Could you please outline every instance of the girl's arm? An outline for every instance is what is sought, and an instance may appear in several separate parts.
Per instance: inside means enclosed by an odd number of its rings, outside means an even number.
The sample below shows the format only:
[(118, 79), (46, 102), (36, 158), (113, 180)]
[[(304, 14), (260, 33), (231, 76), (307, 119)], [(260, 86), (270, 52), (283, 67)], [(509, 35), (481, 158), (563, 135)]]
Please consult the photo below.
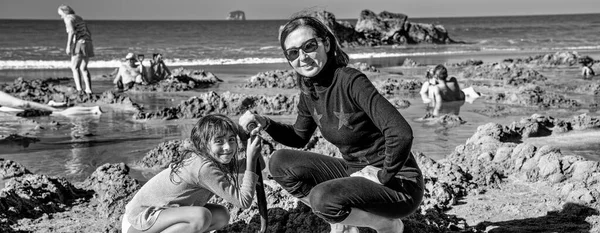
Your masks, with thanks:
[[(216, 195), (231, 203), (239, 208), (246, 209), (250, 207), (252, 203), (254, 195), (256, 183), (258, 179), (256, 173), (249, 169), (245, 171), (240, 184), (235, 184), (231, 182), (226, 178), (226, 174), (222, 171), (214, 164), (210, 163), (207, 163), (201, 167), (198, 176), (199, 185), (208, 189)], [(240, 166), (240, 170), (247, 164), (245, 159), (243, 160), (237, 161)]]

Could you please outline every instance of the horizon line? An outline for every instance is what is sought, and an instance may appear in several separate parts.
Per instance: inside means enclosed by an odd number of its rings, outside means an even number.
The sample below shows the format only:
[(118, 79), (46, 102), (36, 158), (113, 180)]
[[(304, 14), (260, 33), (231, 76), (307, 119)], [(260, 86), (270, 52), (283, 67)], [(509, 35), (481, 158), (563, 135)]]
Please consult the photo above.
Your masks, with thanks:
[[(435, 19), (444, 18), (467, 18), (490, 17), (517, 17), (540, 16), (555, 16), (578, 15), (587, 15), (600, 14), (600, 12), (596, 12), (594, 13), (590, 12), (588, 13), (544, 13), (524, 15), (523, 14), (511, 15), (481, 15), (459, 16), (442, 16), (420, 17), (411, 17), (407, 15), (408, 19), (424, 19), (437, 18)], [(277, 18), (255, 19), (238, 20), (216, 19), (124, 19), (120, 18), (102, 19), (87, 19), (86, 17), (85, 21), (259, 21), (282, 20), (289, 20), (289, 18)], [(0, 17), (0, 20), (36, 20), (45, 21), (62, 20), (59, 18), (55, 19), (47, 18), (4, 18)], [(336, 16), (336, 20), (354, 20), (359, 18), (337, 18)], [(400, 14), (405, 14), (403, 13), (397, 13)]]

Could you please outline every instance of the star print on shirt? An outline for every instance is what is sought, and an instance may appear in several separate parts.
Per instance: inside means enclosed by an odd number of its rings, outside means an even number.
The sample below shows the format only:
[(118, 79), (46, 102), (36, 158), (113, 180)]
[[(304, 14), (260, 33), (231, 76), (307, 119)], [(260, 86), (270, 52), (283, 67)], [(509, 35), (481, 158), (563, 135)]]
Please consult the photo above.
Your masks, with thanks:
[(314, 111), (313, 116), (316, 123), (320, 128), (321, 126), (321, 125), (320, 121), (323, 115), (324, 114), (318, 114), (316, 108), (314, 108)]
[(338, 130), (339, 130), (344, 126), (348, 127), (350, 129), (354, 129), (354, 127), (348, 123), (349, 120), (353, 114), (354, 113), (344, 113), (343, 108), (344, 107), (340, 106), (340, 112), (336, 112), (334, 111), (335, 116), (338, 118), (339, 122), (338, 126)]

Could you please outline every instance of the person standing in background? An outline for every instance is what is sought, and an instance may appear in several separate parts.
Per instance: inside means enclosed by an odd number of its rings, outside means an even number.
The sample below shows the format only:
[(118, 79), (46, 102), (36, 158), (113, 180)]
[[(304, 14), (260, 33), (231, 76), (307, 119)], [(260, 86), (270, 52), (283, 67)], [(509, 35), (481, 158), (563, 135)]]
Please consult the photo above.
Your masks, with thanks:
[(87, 67), (90, 58), (94, 56), (91, 33), (88, 28), (87, 25), (81, 17), (75, 14), (74, 10), (69, 5), (62, 5), (58, 7), (58, 13), (64, 21), (67, 33), (68, 34), (67, 39), (66, 51), (67, 55), (71, 55), (71, 69), (73, 73), (73, 78), (75, 82), (76, 89), (80, 92), (82, 91), (81, 82), (82, 77), (85, 87), (85, 93), (90, 94), (92, 93), (91, 86), (91, 80), (90, 73)]

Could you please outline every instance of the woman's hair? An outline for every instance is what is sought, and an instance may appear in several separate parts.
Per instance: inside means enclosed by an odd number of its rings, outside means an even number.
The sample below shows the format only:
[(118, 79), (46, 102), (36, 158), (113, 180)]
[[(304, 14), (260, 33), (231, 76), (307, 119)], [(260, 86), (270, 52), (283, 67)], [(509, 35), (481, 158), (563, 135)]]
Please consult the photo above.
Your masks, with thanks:
[(193, 148), (186, 148), (182, 155), (177, 158), (174, 158), (170, 166), (171, 170), (170, 178), (172, 182), (177, 182), (173, 179), (175, 175), (179, 176), (180, 169), (191, 156), (198, 155), (214, 163), (222, 172), (226, 174), (226, 179), (232, 183), (237, 187), (238, 183), (237, 176), (235, 175), (238, 171), (237, 150), (234, 154), (234, 158), (227, 164), (222, 164), (215, 159), (211, 153), (209, 144), (213, 138), (225, 136), (230, 132), (239, 137), (240, 129), (231, 119), (224, 115), (218, 114), (212, 114), (203, 117), (195, 124), (191, 132), (190, 139), (193, 145)]
[[(349, 62), (349, 56), (342, 50), (337, 38), (331, 30), (322, 22), (318, 19), (310, 16), (303, 15), (292, 18), (281, 30), (279, 36), (280, 46), (285, 53), (285, 41), (290, 33), (298, 29), (303, 27), (311, 29), (316, 37), (322, 39), (325, 43), (329, 43), (330, 48), (327, 54), (327, 62), (326, 66), (341, 67), (347, 66)], [(305, 93), (311, 93), (314, 88), (309, 79), (295, 72), (297, 85)]]
[(432, 72), (432, 75), (439, 74), (438, 77), (442, 80), (446, 80), (446, 79), (448, 75), (446, 67), (440, 64), (435, 67)]
[(64, 5), (61, 5), (57, 8), (60, 10), (64, 13), (67, 14), (75, 14), (74, 10), (69, 6), (67, 5), (62, 4)]

